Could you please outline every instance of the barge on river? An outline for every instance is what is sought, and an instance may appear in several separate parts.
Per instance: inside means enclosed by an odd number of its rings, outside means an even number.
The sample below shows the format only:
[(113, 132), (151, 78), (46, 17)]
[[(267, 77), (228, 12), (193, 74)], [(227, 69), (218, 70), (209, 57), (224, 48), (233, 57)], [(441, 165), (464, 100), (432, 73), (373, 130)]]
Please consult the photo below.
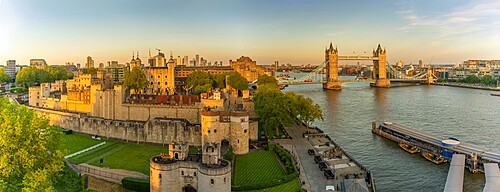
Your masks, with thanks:
[(500, 154), (481, 147), (461, 142), (454, 142), (449, 140), (456, 140), (455, 138), (445, 139), (423, 131), (413, 129), (399, 124), (389, 122), (385, 122), (377, 126), (375, 121), (372, 124), (372, 132), (383, 137), (398, 143), (403, 143), (420, 148), (422, 153), (431, 153), (435, 159), (439, 159), (441, 157), (446, 161), (451, 161), (452, 155), (455, 154), (464, 154), (466, 157), (465, 164), (465, 168), (474, 173), (477, 172), (484, 172), (484, 163), (500, 163)]

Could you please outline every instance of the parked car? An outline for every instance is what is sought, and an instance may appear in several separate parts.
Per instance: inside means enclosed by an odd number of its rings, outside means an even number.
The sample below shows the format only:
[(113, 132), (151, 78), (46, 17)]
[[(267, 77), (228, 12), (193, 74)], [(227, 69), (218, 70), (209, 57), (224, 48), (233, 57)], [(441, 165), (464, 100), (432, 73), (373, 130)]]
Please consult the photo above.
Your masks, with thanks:
[(324, 175), (328, 180), (333, 179), (334, 179), (335, 176), (333, 172), (331, 171), (333, 170), (327, 169), (325, 170), (324, 171)]
[(315, 153), (316, 152), (312, 149), (309, 149), (308, 152), (309, 155), (314, 155)]

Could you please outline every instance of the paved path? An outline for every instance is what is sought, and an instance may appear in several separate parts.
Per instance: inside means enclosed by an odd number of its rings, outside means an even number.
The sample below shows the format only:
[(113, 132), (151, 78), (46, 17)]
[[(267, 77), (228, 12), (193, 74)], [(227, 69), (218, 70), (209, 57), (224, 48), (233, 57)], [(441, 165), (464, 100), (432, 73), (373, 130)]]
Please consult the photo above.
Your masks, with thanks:
[(296, 125), (292, 127), (286, 127), (285, 129), (288, 133), (293, 139), (291, 140), (279, 140), (275, 142), (279, 143), (289, 150), (292, 149), (293, 154), (298, 161), (301, 173), (301, 182), (306, 182), (306, 184), (302, 187), (309, 191), (318, 191), (316, 192), (324, 191), (326, 185), (332, 185), (334, 180), (327, 180), (323, 173), (318, 166), (314, 161), (314, 156), (310, 156), (307, 151), (309, 149), (313, 149), (312, 145), (308, 141), (306, 138), (303, 138), (302, 134), (308, 130), (305, 127), (300, 125)]
[(65, 156), (64, 158), (67, 159), (80, 154), (91, 150), (103, 145), (107, 143), (106, 142), (102, 142), (100, 143), (85, 149), (79, 151)]

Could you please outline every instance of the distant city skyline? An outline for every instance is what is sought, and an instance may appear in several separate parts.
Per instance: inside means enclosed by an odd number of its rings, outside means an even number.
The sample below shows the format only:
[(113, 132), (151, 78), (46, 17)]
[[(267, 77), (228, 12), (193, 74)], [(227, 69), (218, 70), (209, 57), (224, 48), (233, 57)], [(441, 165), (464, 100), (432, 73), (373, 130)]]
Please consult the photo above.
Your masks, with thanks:
[(52, 0), (41, 1), (29, 0), (0, 0), (0, 64), (5, 65), (6, 61), (13, 59), (18, 64), (29, 64), (30, 59), (45, 59), (48, 64), (62, 64), (69, 62), (85, 64), (87, 56), (91, 56), (97, 65), (114, 59), (121, 63), (129, 62), (133, 52), (139, 51), (143, 64), (150, 48), (153, 56), (157, 53), (156, 48), (161, 49), (167, 57), (172, 50), (174, 58), (187, 56), (191, 59), (198, 54), (209, 61), (222, 61), (227, 65), (230, 59), (234, 60), (242, 56), (248, 56), (260, 64), (273, 64), (275, 60), (282, 64), (290, 63), (294, 65), (310, 64), (317, 65), (323, 61), (325, 47), (331, 42), (338, 47), (340, 55), (371, 55), (372, 51), (379, 43), (387, 49), (388, 62), (395, 64), (399, 59), (416, 65), (421, 58), (426, 63), (457, 63), (470, 59), (500, 59), (500, 0), (491, 1), (481, 0), (476, 1), (454, 0), (432, 1), (359, 1), (353, 2), (326, 1), (224, 1), (208, 2), (199, 0), (191, 1), (152, 1), (115, 0), (101, 1), (93, 0), (76, 2), (72, 1)]

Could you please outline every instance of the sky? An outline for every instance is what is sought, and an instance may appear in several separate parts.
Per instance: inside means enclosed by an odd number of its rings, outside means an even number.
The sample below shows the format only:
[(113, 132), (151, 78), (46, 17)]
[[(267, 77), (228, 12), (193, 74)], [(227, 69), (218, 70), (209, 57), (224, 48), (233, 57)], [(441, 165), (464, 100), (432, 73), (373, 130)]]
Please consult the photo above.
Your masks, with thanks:
[(50, 64), (62, 64), (69, 62), (85, 64), (87, 55), (93, 57), (96, 64), (114, 60), (124, 63), (130, 61), (133, 52), (138, 51), (143, 62), (147, 61), (149, 49), (154, 56), (158, 48), (168, 55), (172, 52), (174, 57), (187, 55), (191, 60), (197, 53), (210, 61), (223, 61), (226, 65), (230, 59), (234, 60), (242, 56), (249, 56), (259, 64), (270, 64), (277, 60), (282, 64), (289, 63), (296, 65), (307, 64), (317, 65), (323, 61), (325, 47), (331, 42), (338, 47), (340, 55), (369, 55), (378, 44), (386, 48), (388, 61), (392, 64), (402, 59), (406, 63), (417, 63), (421, 58), (427, 63), (458, 63), (470, 59), (500, 59), (500, 0), (481, 0), (475, 1), (453, 0), (386, 0), (382, 1), (288, 0), (246, 0), (209, 1), (203, 0), (0, 0), (0, 65), (11, 59), (17, 60), (17, 64), (28, 64), (30, 59), (43, 58)]

